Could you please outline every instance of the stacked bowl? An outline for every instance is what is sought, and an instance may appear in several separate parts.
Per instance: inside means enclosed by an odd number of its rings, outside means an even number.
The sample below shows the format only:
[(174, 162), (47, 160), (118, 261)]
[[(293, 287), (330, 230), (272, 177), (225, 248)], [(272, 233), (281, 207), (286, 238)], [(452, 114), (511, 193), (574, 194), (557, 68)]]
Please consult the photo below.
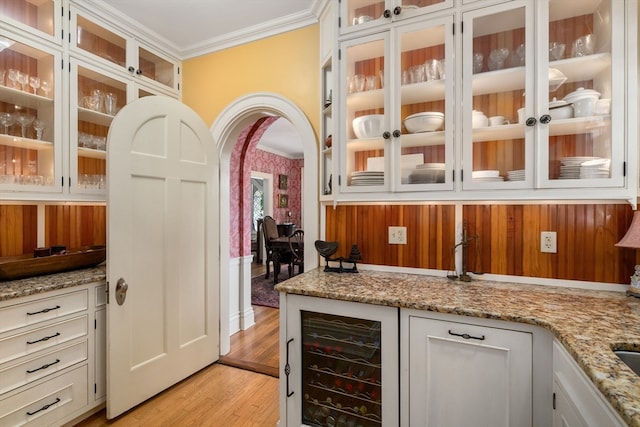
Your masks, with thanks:
[(421, 112), (406, 117), (403, 123), (409, 133), (415, 133), (435, 131), (439, 130), (444, 123), (444, 114), (440, 112)]

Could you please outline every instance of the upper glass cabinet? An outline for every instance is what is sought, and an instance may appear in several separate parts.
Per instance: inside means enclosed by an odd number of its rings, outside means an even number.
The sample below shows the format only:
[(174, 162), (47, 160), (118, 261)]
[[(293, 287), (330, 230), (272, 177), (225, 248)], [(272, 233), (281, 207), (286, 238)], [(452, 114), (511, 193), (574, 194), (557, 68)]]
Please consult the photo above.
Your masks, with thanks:
[(60, 145), (53, 142), (61, 140), (60, 131), (60, 113), (56, 101), (60, 92), (60, 54), (7, 37), (0, 33), (2, 44), (0, 48), (0, 188), (4, 191), (29, 191), (33, 192), (54, 191), (61, 191), (61, 152)]
[(340, 32), (345, 33), (387, 23), (393, 20), (401, 19), (439, 10), (453, 6), (453, 0), (347, 0), (341, 2), (340, 19)]
[(54, 41), (59, 45), (61, 42), (61, 5), (61, 0), (4, 0), (0, 2), (0, 15), (2, 15), (2, 20), (36, 33), (41, 37)]
[(178, 67), (177, 62), (166, 57), (139, 42), (131, 36), (119, 33), (111, 29), (97, 19), (81, 12), (74, 11), (71, 15), (72, 25), (72, 48), (81, 50), (83, 54), (89, 53), (98, 57), (109, 64), (114, 65), (131, 75), (136, 76), (151, 83), (156, 83), (173, 90), (178, 90)]

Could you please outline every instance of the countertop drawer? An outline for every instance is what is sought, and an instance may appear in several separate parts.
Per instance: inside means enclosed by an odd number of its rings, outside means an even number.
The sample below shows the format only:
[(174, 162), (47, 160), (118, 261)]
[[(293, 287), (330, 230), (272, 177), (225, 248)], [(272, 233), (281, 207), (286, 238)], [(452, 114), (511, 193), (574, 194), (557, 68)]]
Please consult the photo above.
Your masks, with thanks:
[(60, 348), (54, 351), (32, 358), (25, 360), (21, 360), (16, 364), (0, 369), (0, 395), (32, 382), (43, 377), (54, 374), (77, 363), (87, 360), (87, 342), (83, 341), (72, 345)]
[(24, 303), (7, 306), (0, 309), (0, 334), (6, 332), (27, 326), (36, 325), (42, 322), (75, 313), (87, 310), (88, 306), (88, 291), (85, 289), (50, 297)]
[(40, 328), (30, 330), (0, 339), (0, 364), (67, 342), (79, 337), (87, 336), (88, 324), (87, 315), (85, 315), (59, 322)]
[(66, 373), (35, 386), (28, 388), (21, 392), (4, 399), (0, 399), (0, 426), (20, 426), (24, 425), (40, 427), (50, 425), (66, 417), (83, 408), (88, 403), (87, 388), (87, 366), (83, 365)]

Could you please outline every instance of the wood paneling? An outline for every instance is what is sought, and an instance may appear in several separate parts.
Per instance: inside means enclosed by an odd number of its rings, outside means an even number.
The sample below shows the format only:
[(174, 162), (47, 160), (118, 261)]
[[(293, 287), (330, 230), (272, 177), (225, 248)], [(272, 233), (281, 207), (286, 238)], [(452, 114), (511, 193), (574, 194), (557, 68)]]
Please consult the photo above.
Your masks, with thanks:
[(26, 253), (32, 253), (37, 246), (37, 207), (30, 205), (0, 205), (0, 257), (20, 255)]
[[(343, 205), (335, 207), (326, 207), (326, 241), (339, 241), (339, 249), (335, 256), (348, 257), (353, 244), (357, 244), (363, 257), (362, 262), (369, 264), (438, 269), (446, 270), (453, 267), (452, 249), (455, 236), (454, 207), (450, 205)], [(407, 226), (407, 245), (388, 245), (388, 226)]]
[(55, 205), (45, 207), (45, 228), (46, 230), (45, 241), (46, 246), (62, 244), (66, 245), (68, 249), (94, 245), (106, 245), (106, 206), (100, 206)]
[[(467, 267), (469, 271), (506, 275), (627, 284), (639, 258), (635, 250), (614, 247), (630, 225), (633, 213), (629, 205), (576, 205), (549, 204), (545, 205), (464, 205), (463, 218), (469, 236), (479, 236), (469, 245)], [(452, 270), (454, 261), (451, 248), (461, 238), (455, 234), (454, 206), (447, 205), (342, 205), (326, 208), (326, 240), (339, 242), (339, 250), (336, 256), (348, 256), (352, 245), (357, 244), (363, 256), (362, 263), (430, 269)], [(558, 251), (554, 254), (540, 253), (540, 235), (541, 231), (556, 231)], [(407, 226), (408, 245), (391, 245), (387, 243), (388, 226)]]

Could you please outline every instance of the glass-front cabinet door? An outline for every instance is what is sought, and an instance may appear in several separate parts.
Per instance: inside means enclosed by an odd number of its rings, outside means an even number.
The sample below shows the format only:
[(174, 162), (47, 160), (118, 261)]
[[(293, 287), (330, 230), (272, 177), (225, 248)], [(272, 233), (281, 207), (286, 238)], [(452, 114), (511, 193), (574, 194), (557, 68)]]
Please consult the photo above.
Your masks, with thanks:
[(407, 18), (425, 13), (429, 13), (453, 6), (453, 0), (345, 0), (340, 2), (340, 31), (342, 34), (374, 26), (385, 24), (394, 20)]
[(388, 89), (384, 87), (388, 68), (385, 52), (389, 52), (389, 32), (344, 42), (341, 46), (340, 76), (344, 78), (341, 84), (341, 116), (344, 120), (339, 125), (342, 151), (339, 184), (342, 192), (356, 191), (365, 192), (380, 192), (389, 190), (389, 151), (391, 139), (390, 117), (388, 113)]
[(463, 33), (463, 113), (461, 130), (463, 139), (462, 182), (464, 189), (517, 188), (531, 188), (534, 175), (534, 144), (536, 120), (534, 116), (535, 96), (534, 82), (535, 72), (535, 43), (533, 38), (534, 18), (533, 2), (517, 1), (469, 12), (463, 15), (465, 29)]
[(23, 27), (28, 31), (61, 45), (61, 8), (62, 0), (4, 0), (0, 2), (0, 13), (3, 21), (8, 22), (19, 27)]
[(454, 67), (453, 56), (453, 16), (400, 27), (396, 31), (394, 50), (399, 53), (399, 58), (394, 63), (394, 78), (391, 82), (393, 94), (397, 94), (398, 107), (393, 109), (393, 125), (392, 154), (390, 164), (392, 175), (392, 191), (411, 191), (432, 189), (452, 189), (452, 182), (454, 143), (453, 124), (454, 120), (453, 95)]
[[(540, 63), (549, 67), (549, 92), (542, 94), (540, 101), (538, 131), (540, 135), (540, 171), (538, 187), (622, 187), (625, 183), (625, 166), (624, 143), (625, 114), (624, 73), (625, 66), (624, 17), (624, 2), (613, 0), (600, 0), (573, 2), (569, 5), (564, 0), (550, 0), (548, 4), (548, 39), (540, 39), (549, 50), (540, 56)], [(548, 114), (551, 119), (545, 124), (542, 117)], [(541, 85), (544, 76), (540, 75), (538, 79)]]
[(70, 117), (70, 144), (71, 186), (72, 191), (77, 193), (104, 194), (106, 187), (106, 163), (107, 137), (108, 131), (114, 116), (128, 101), (128, 92), (127, 81), (116, 75), (87, 64), (79, 64), (77, 60), (71, 60)]
[(286, 312), (287, 325), (285, 333), (281, 338), (288, 345), (284, 363), (289, 365), (290, 373), (280, 375), (286, 391), (286, 426), (349, 426), (378, 427), (399, 425), (398, 372), (398, 316), (396, 308), (366, 305), (308, 297), (287, 295)]
[(60, 72), (61, 56), (59, 52), (49, 50), (45, 47), (38, 48), (35, 44), (14, 38), (6, 37), (0, 32), (0, 191), (43, 192), (61, 192), (62, 163), (61, 136), (61, 114), (58, 102), (61, 93), (60, 84)]

